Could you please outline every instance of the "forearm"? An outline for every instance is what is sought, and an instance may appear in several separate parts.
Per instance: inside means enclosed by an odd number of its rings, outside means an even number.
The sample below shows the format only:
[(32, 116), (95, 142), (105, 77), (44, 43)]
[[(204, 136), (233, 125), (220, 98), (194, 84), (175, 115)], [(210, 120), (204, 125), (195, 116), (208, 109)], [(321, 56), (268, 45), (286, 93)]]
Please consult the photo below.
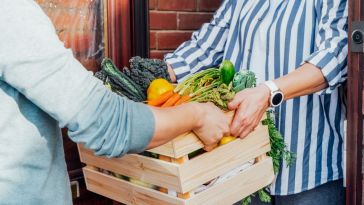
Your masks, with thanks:
[(155, 108), (151, 108), (154, 115), (155, 121), (155, 128), (154, 135), (148, 146), (148, 149), (161, 145), (184, 133), (194, 129), (200, 126), (200, 122), (199, 117), (203, 111), (196, 108), (196, 103), (189, 103), (177, 107), (165, 109)]
[(275, 80), (274, 81), (284, 94), (285, 96), (285, 100), (291, 99), (297, 97), (314, 93), (323, 89), (327, 87), (328, 85), (320, 69), (309, 63), (304, 63), (301, 67), (294, 71), (282, 77)]
[(173, 70), (173, 69), (170, 64), (167, 63), (168, 71), (170, 77), (172, 82), (175, 83), (177, 82), (177, 79), (174, 71)]

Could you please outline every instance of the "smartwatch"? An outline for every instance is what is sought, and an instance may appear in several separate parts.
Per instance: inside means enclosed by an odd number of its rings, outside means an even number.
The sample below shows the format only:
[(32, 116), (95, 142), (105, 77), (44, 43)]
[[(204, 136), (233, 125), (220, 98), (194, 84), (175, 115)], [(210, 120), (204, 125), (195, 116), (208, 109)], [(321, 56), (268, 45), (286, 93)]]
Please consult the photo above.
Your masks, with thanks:
[(270, 94), (270, 100), (269, 100), (271, 108), (272, 107), (277, 107), (281, 105), (284, 99), (284, 95), (273, 81), (267, 81), (263, 84), (269, 88), (271, 93)]

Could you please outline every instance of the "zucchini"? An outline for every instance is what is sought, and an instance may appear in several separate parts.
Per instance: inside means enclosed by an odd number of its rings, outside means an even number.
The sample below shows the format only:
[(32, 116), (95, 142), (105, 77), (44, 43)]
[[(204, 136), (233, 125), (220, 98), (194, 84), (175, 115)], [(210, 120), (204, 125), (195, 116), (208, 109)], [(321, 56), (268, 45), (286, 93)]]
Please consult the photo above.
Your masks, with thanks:
[(105, 58), (102, 62), (102, 69), (106, 72), (108, 76), (116, 82), (126, 91), (136, 98), (140, 102), (146, 100), (146, 96), (136, 84), (127, 76), (123, 73), (118, 70), (111, 60), (112, 59)]

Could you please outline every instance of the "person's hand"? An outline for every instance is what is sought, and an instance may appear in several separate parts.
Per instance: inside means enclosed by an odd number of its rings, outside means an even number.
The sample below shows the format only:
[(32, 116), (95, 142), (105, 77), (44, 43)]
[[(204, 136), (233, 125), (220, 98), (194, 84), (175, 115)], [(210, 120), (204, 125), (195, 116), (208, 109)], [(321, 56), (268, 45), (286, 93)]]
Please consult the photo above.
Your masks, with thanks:
[(256, 128), (260, 122), (264, 114), (269, 106), (269, 102), (270, 92), (269, 88), (263, 85), (259, 85), (258, 87), (246, 89), (236, 94), (234, 98), (228, 105), (230, 110), (236, 110), (236, 112), (232, 123), (230, 127), (230, 131), (232, 135), (237, 137), (244, 138)]
[(198, 106), (199, 114), (196, 116), (199, 117), (199, 127), (193, 130), (197, 136), (198, 136), (205, 146), (204, 150), (209, 151), (216, 147), (220, 140), (223, 136), (227, 136), (229, 133), (229, 121), (227, 117), (221, 110), (211, 103), (195, 104)]
[(176, 76), (172, 68), (169, 64), (167, 64), (168, 70), (169, 75), (172, 82), (175, 83), (177, 82)]

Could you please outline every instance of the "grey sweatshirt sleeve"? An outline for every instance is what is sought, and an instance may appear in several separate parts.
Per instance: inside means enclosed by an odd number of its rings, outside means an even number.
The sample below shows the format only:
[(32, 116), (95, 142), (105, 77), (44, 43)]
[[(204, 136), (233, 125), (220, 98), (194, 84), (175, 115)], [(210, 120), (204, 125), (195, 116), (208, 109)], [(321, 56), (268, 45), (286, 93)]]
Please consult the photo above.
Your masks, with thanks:
[(84, 143), (87, 147), (92, 149), (99, 155), (105, 155), (109, 157), (119, 156), (126, 153), (143, 151), (153, 136), (155, 119), (151, 111), (147, 106), (129, 101), (116, 95), (105, 88), (100, 81), (93, 77), (92, 73), (85, 70), (83, 66), (74, 58), (71, 51), (64, 48), (63, 44), (59, 39), (51, 22), (38, 5), (32, 0), (3, 0), (0, 9), (0, 27), (4, 29), (0, 33), (0, 80), (5, 82), (12, 86), (40, 108), (59, 122), (60, 127), (68, 127), (70, 139), (78, 143)]

